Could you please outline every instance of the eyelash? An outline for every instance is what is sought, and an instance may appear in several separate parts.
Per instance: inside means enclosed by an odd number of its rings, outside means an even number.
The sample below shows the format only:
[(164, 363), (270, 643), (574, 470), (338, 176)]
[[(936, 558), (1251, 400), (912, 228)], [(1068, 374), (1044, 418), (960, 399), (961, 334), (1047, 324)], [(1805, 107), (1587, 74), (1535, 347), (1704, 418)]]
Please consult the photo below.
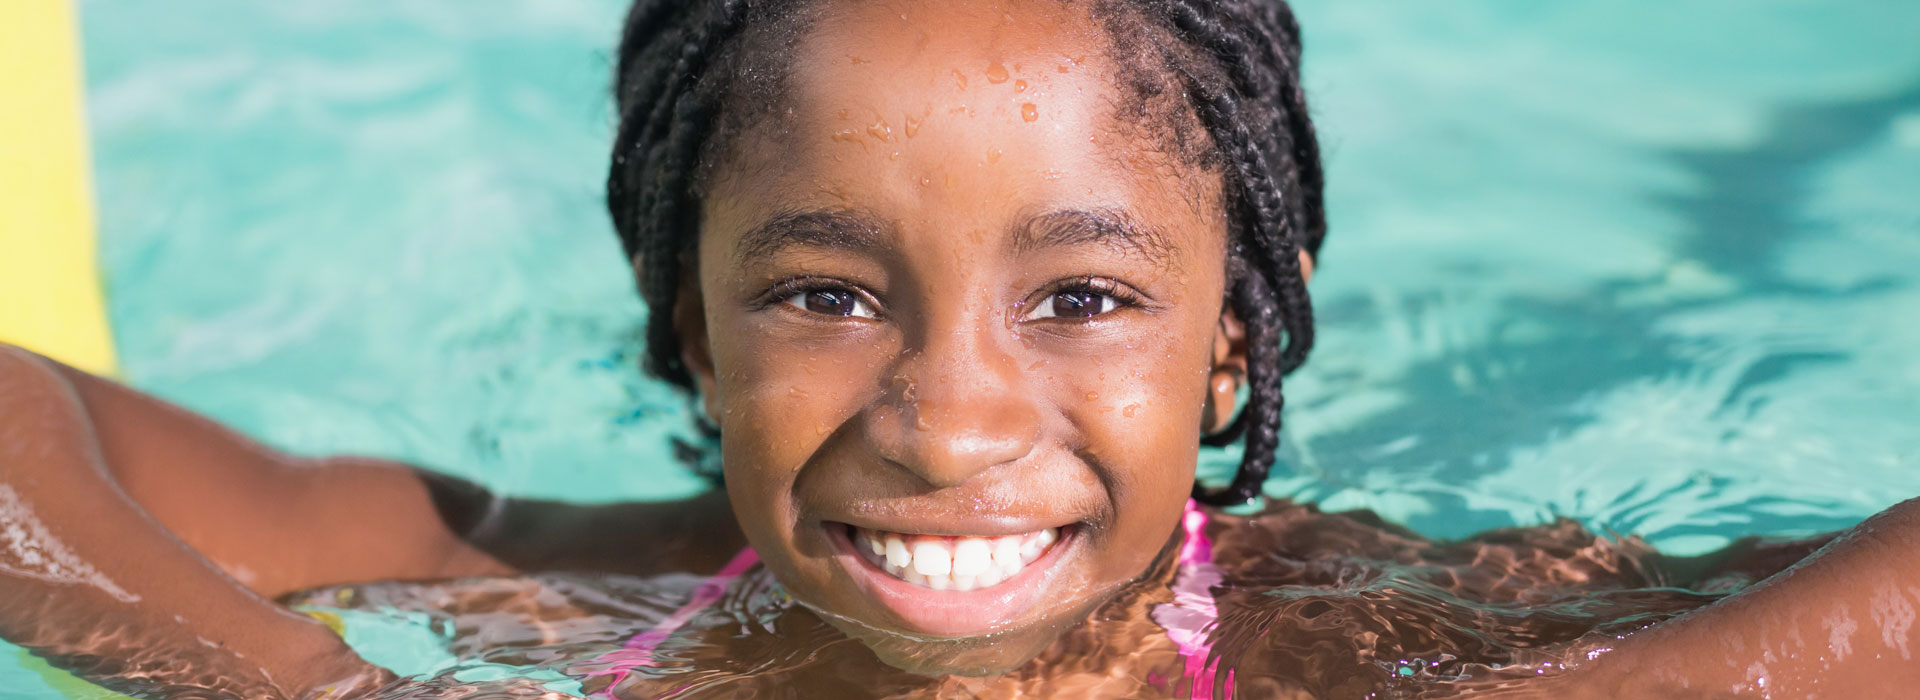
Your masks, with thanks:
[[(1019, 310), (1036, 309), (1042, 304), (1062, 294), (1079, 292), (1095, 294), (1113, 300), (1114, 308), (1086, 317), (1066, 317), (1070, 320), (1089, 320), (1129, 308), (1141, 307), (1145, 301), (1143, 296), (1126, 285), (1110, 278), (1088, 276), (1058, 282), (1039, 293), (1033, 301), (1020, 303)], [(856, 285), (830, 278), (814, 277), (799, 277), (780, 281), (758, 297), (755, 308), (764, 309), (779, 305), (792, 306), (804, 313), (823, 316), (828, 315), (811, 311), (790, 302), (796, 297), (821, 291), (843, 291), (853, 293), (856, 303), (867, 307), (877, 318), (879, 314), (877, 302)]]
[[(1089, 276), (1060, 282), (1043, 291), (1033, 302), (1022, 305), (1022, 310), (1038, 310), (1047, 308), (1041, 305), (1060, 295), (1078, 292), (1094, 294), (1111, 299), (1115, 302), (1114, 308), (1086, 317), (1066, 317), (1062, 320), (1090, 320), (1126, 309), (1140, 307), (1144, 302), (1143, 296), (1122, 283), (1109, 278)], [(1047, 318), (1063, 318), (1055, 316)]]
[(826, 291), (843, 291), (853, 293), (856, 303), (867, 307), (875, 316), (879, 316), (877, 303), (856, 285), (829, 278), (815, 277), (800, 277), (780, 281), (760, 296), (755, 306), (764, 309), (779, 305), (796, 306), (798, 311), (819, 316), (827, 316), (790, 303), (797, 296)]

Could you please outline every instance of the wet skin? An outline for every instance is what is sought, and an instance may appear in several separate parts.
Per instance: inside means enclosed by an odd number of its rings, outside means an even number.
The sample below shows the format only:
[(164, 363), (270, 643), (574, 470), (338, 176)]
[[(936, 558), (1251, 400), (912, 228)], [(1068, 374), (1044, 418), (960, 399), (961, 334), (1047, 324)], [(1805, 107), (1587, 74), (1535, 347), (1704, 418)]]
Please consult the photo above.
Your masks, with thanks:
[[(678, 321), (707, 412), (721, 428), (728, 497), (746, 537), (793, 595), (893, 665), (931, 673), (982, 673), (1018, 666), (1145, 569), (1173, 531), (1192, 482), (1203, 426), (1221, 422), (1244, 363), (1235, 322), (1222, 316), (1226, 258), (1219, 175), (1185, 166), (1114, 122), (1109, 107), (1119, 100), (1100, 30), (1076, 10), (1050, 5), (860, 3), (832, 8), (804, 40), (788, 89), (791, 111), (733, 148), (708, 191), (698, 249), (697, 289), (683, 296)], [(898, 586), (848, 553), (845, 525), (921, 534), (1002, 535), (1064, 525), (1065, 540), (1013, 581), (967, 595)]]

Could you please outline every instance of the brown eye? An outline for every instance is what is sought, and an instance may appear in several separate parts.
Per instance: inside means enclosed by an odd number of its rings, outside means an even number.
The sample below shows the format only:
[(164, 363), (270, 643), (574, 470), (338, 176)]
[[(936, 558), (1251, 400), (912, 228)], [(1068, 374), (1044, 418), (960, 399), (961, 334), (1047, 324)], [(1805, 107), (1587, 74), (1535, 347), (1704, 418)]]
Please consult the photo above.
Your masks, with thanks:
[(1113, 295), (1087, 290), (1070, 290), (1055, 293), (1038, 305), (1029, 319), (1055, 318), (1076, 319), (1091, 318), (1117, 309), (1120, 305), (1119, 300)]
[(841, 289), (817, 289), (797, 293), (783, 301), (788, 304), (806, 311), (827, 316), (874, 318), (878, 318), (867, 303), (851, 290)]
[(1066, 292), (1054, 295), (1051, 299), (1052, 313), (1057, 317), (1083, 318), (1096, 315), (1102, 311), (1102, 303), (1106, 297), (1095, 293), (1081, 291), (1077, 292)]

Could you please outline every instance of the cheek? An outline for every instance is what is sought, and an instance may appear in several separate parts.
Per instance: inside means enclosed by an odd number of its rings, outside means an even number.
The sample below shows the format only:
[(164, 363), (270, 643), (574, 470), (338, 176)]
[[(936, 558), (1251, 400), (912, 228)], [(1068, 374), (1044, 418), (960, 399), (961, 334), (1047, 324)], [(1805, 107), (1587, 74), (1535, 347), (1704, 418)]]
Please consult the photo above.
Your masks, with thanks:
[(1210, 325), (1189, 329), (1183, 323), (1180, 331), (1139, 335), (1145, 339), (1123, 352), (1115, 352), (1070, 377), (1080, 400), (1072, 409), (1086, 458), (1104, 473), (1115, 513), (1110, 532), (1104, 533), (1099, 566), (1103, 577), (1116, 580), (1132, 578), (1148, 565), (1175, 527), (1191, 490), (1199, 450), (1201, 409), (1204, 403), (1210, 346), (1198, 341), (1210, 338)]
[(886, 342), (876, 338), (789, 339), (757, 328), (749, 317), (726, 326), (725, 340), (715, 342), (714, 357), (721, 406), (719, 420), (725, 446), (723, 453), (730, 474), (739, 469), (761, 483), (789, 484), (822, 445), (846, 424), (880, 386), (879, 377), (884, 371)]
[(1093, 358), (1070, 376), (1079, 401), (1069, 404), (1086, 443), (1083, 449), (1110, 471), (1109, 477), (1118, 489), (1159, 489), (1173, 484), (1183, 497), (1197, 459), (1201, 410), (1205, 400), (1206, 350), (1184, 334), (1154, 334), (1161, 337), (1138, 342), (1124, 352)]

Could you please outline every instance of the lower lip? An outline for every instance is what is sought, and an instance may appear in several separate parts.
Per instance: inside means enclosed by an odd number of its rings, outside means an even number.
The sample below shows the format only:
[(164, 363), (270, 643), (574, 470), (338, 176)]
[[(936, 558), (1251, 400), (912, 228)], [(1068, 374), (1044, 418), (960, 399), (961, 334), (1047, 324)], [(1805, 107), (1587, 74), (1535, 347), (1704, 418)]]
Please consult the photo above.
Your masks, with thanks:
[(878, 568), (859, 555), (852, 540), (849, 527), (841, 523), (822, 523), (836, 549), (835, 557), (860, 589), (894, 616), (908, 631), (936, 637), (969, 637), (992, 633), (1010, 626), (1014, 618), (1032, 607), (1054, 577), (1057, 565), (1077, 543), (1076, 528), (1062, 527), (1059, 539), (1038, 558), (1012, 577), (993, 586), (969, 591), (937, 591), (901, 580)]

